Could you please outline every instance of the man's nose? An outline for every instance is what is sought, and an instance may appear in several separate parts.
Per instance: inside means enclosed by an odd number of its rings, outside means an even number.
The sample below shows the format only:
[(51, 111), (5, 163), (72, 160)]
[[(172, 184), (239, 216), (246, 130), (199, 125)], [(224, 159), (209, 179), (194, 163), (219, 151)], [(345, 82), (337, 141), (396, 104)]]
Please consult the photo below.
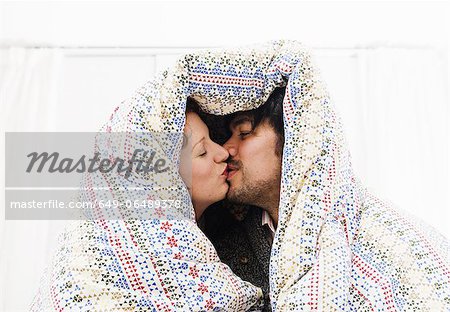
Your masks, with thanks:
[(235, 157), (237, 155), (238, 151), (238, 147), (236, 143), (231, 137), (223, 146), (228, 152), (231, 157)]

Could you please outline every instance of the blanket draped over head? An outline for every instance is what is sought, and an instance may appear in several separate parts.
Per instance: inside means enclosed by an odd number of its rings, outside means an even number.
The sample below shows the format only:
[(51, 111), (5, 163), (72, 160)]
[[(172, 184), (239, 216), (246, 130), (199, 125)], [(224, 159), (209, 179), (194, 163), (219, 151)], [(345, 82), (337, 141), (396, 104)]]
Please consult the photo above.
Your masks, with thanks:
[[(283, 104), (285, 135), (282, 164), (282, 175), (278, 225), (272, 248), (270, 264), (270, 298), (273, 311), (450, 311), (448, 243), (443, 237), (369, 193), (354, 175), (340, 122), (325, 87), (307, 51), (301, 44), (291, 41), (276, 41), (262, 45), (205, 51), (185, 55), (170, 69), (146, 84), (130, 99), (117, 108), (103, 130), (107, 132), (150, 132), (166, 134), (165, 139), (157, 140), (167, 159), (177, 165), (183, 138), (175, 134), (183, 133), (186, 99), (191, 95), (208, 114), (223, 115), (260, 107), (276, 87), (287, 86)], [(64, 236), (53, 265), (32, 306), (34, 310), (117, 310), (198, 311), (211, 310), (244, 311), (257, 306), (262, 295), (261, 290), (235, 276), (227, 266), (221, 263), (212, 245), (197, 227), (188, 192), (177, 174), (168, 175), (169, 187), (142, 176), (132, 176), (134, 185), (151, 185), (143, 190), (121, 189), (123, 177), (97, 173), (89, 175), (84, 181), (86, 187), (100, 179), (108, 180), (109, 192), (81, 191), (80, 199), (112, 198), (120, 202), (132, 199), (161, 197), (180, 200), (181, 204), (174, 210), (158, 210), (158, 217), (117, 220), (110, 220), (100, 211), (93, 220), (77, 222)], [(98, 143), (96, 148), (110, 156), (111, 145)], [(129, 149), (122, 148), (123, 155), (130, 157)]]

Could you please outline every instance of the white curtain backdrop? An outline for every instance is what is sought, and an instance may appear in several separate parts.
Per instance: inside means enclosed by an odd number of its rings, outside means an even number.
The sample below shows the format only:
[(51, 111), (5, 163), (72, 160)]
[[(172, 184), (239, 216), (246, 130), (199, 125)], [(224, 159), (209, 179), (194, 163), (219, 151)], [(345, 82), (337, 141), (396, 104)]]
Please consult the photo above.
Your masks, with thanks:
[[(57, 103), (58, 86), (62, 59), (62, 53), (58, 50), (15, 48), (0, 48), (0, 111), (2, 132), (0, 147), (2, 156), (1, 160), (0, 171), (2, 190), (5, 190), (5, 161), (4, 157), (5, 140), (4, 131), (15, 132), (55, 131), (54, 125), (56, 118), (54, 114)], [(56, 240), (56, 236), (65, 222), (57, 221), (5, 221), (4, 214), (4, 208), (0, 222), (0, 253), (2, 288), (0, 295), (0, 310), (4, 311), (23, 310), (27, 309), (31, 299), (37, 288), (44, 268), (48, 265)], [(5, 207), (4, 191), (2, 191), (0, 197), (2, 207)]]
[[(367, 186), (402, 209), (417, 215), (449, 237), (448, 222), (449, 218), (448, 135), (448, 71), (446, 55), (439, 49), (415, 47), (398, 48), (375, 46), (370, 47), (328, 48), (312, 49), (342, 119), (356, 171)], [(4, 177), (4, 131), (95, 131), (106, 121), (114, 107), (152, 76), (156, 70), (162, 69), (176, 59), (178, 54), (190, 49), (135, 48), (87, 49), (4, 48), (0, 47), (0, 110), (2, 134), (0, 144), (1, 153), (0, 176)], [(2, 215), (0, 227), (2, 290), (0, 294), (0, 311), (26, 311), (37, 288), (44, 269), (48, 265), (57, 241), (57, 237), (66, 221), (5, 221)], [(4, 192), (0, 192), (0, 205), (4, 208)], [(0, 178), (3, 189), (5, 181)]]
[(1, 124), (5, 127), (4, 131), (49, 131), (54, 130), (52, 123), (55, 119), (53, 113), (57, 104), (58, 79), (60, 74), (62, 57), (61, 51), (57, 49), (31, 49), (16, 47), (0, 48), (0, 66), (1, 114), (4, 122)]
[(448, 149), (449, 145), (448, 126), (449, 119), (446, 62), (444, 51), (426, 48), (417, 49), (385, 48), (362, 49), (358, 54), (360, 84), (357, 89), (359, 93), (360, 107), (357, 118), (360, 122), (357, 132), (354, 137), (356, 153), (355, 165), (368, 186), (375, 192), (394, 203), (399, 207), (410, 212), (432, 224), (449, 237), (449, 180), (448, 173), (449, 160)]

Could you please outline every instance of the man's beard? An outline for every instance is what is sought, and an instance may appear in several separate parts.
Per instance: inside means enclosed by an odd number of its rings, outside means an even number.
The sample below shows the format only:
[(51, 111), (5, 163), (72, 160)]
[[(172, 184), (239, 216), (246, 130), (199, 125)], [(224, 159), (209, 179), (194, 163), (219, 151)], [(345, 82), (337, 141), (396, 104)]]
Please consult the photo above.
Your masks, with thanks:
[(273, 190), (277, 188), (277, 187), (280, 182), (280, 173), (271, 175), (268, 179), (265, 180), (249, 179), (244, 168), (241, 165), (240, 170), (242, 175), (242, 179), (239, 188), (234, 188), (230, 186), (229, 190), (227, 194), (227, 200), (233, 203), (238, 204), (243, 204), (259, 206), (263, 206), (269, 202), (273, 200)]

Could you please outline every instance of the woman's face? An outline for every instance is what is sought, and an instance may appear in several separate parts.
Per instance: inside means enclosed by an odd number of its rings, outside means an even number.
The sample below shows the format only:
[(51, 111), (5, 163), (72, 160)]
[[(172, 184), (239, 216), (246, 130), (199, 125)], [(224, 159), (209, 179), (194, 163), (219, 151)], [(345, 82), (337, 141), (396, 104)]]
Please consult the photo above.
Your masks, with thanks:
[(225, 198), (227, 192), (229, 187), (226, 180), (227, 176), (227, 164), (225, 162), (229, 155), (226, 149), (212, 141), (209, 136), (209, 131), (206, 125), (195, 112), (190, 112), (186, 114), (186, 123), (184, 133), (187, 138), (187, 142), (181, 151), (180, 168), (180, 173), (190, 192), (197, 219), (198, 220), (206, 208), (210, 205)]

